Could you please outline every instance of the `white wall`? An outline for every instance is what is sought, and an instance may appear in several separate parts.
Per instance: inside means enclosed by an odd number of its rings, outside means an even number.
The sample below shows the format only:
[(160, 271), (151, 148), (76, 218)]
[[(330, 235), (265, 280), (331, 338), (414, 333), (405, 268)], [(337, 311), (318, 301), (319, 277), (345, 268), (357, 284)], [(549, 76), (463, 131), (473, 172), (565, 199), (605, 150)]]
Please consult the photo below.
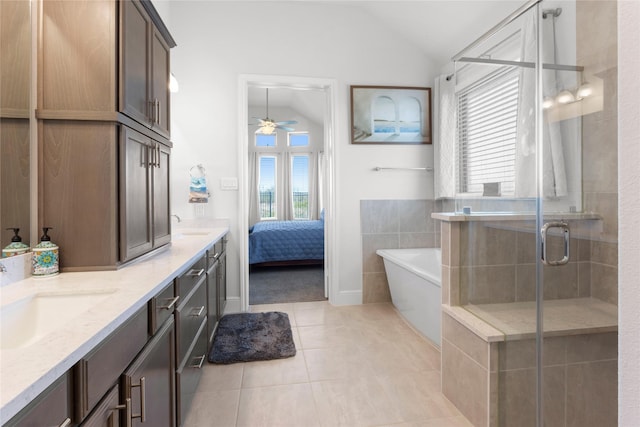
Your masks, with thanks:
[[(189, 218), (193, 211), (187, 203), (188, 169), (201, 162), (207, 170), (213, 197), (206, 213), (214, 217), (230, 219), (229, 283), (237, 284), (239, 272), (237, 246), (238, 230), (238, 193), (218, 190), (218, 180), (222, 177), (238, 177), (238, 75), (243, 74), (314, 77), (336, 79), (338, 83), (337, 140), (335, 145), (336, 185), (335, 211), (339, 277), (334, 277), (334, 283), (344, 295), (357, 296), (362, 289), (359, 201), (363, 199), (415, 199), (433, 197), (432, 177), (423, 173), (407, 172), (372, 172), (373, 166), (425, 166), (433, 163), (431, 146), (407, 146), (385, 147), (370, 145), (349, 145), (349, 84), (432, 86), (434, 65), (414, 47), (386, 30), (383, 24), (347, 5), (294, 2), (265, 4), (224, 2), (177, 1), (170, 3), (170, 30), (178, 45), (172, 52), (172, 69), (180, 84), (180, 91), (172, 97), (173, 180), (172, 203), (174, 213)], [(229, 297), (239, 297), (239, 289), (229, 287)]]
[(618, 30), (619, 86), (618, 101), (619, 127), (618, 131), (619, 185), (619, 426), (623, 427), (640, 425), (640, 336), (640, 317), (639, 313), (640, 301), (640, 193), (638, 186), (640, 179), (639, 167), (640, 161), (640, 91), (640, 34), (637, 27), (640, 22), (640, 1), (618, 1)]

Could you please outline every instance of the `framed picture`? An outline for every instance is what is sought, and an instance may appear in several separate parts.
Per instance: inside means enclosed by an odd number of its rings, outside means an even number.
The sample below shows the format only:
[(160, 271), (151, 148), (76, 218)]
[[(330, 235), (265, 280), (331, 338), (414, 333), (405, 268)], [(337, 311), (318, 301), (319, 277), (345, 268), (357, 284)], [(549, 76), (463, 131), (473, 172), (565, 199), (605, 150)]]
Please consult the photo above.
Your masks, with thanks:
[(432, 144), (431, 96), (431, 88), (425, 87), (362, 86), (351, 86), (351, 144), (385, 144), (390, 145), (413, 144)]

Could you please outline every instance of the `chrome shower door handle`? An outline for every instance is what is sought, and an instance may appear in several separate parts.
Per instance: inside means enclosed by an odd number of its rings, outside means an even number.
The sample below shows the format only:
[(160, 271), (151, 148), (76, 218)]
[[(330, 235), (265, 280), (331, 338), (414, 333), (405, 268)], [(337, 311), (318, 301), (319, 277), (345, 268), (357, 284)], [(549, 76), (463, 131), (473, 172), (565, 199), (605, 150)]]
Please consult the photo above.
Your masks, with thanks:
[[(546, 265), (557, 266), (568, 264), (570, 255), (569, 249), (570, 243), (570, 232), (568, 224), (565, 222), (560, 221), (558, 222), (553, 222), (545, 223), (541, 229), (541, 260)], [(559, 260), (549, 260), (547, 253), (547, 233), (550, 228), (559, 228), (562, 230), (564, 242), (564, 256)]]

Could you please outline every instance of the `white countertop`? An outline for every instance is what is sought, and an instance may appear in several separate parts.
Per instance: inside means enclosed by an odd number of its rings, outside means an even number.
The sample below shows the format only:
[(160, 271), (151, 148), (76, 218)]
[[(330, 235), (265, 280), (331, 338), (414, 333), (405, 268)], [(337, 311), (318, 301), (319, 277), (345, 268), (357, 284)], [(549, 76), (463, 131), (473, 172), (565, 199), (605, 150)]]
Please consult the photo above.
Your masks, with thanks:
[(63, 273), (49, 278), (30, 278), (0, 288), (0, 307), (41, 292), (63, 292), (104, 290), (114, 291), (78, 316), (29, 345), (17, 348), (0, 349), (0, 423), (4, 423), (10, 419), (112, 332), (176, 277), (182, 273), (216, 241), (221, 239), (228, 231), (227, 227), (207, 228), (208, 234), (186, 232), (180, 235), (180, 229), (173, 238), (172, 243), (151, 256), (115, 271), (102, 271)]

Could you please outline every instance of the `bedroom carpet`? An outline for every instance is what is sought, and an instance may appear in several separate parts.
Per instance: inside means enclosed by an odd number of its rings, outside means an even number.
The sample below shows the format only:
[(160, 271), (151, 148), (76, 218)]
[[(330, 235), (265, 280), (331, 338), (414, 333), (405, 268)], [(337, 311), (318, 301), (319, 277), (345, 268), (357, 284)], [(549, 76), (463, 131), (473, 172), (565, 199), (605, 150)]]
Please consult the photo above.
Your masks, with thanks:
[(324, 301), (324, 271), (323, 266), (260, 267), (251, 268), (249, 280), (249, 305), (318, 301)]
[(239, 313), (225, 315), (220, 319), (209, 355), (209, 362), (219, 364), (225, 364), (285, 358), (295, 356), (296, 352), (288, 314), (280, 312), (266, 312), (264, 313)]

